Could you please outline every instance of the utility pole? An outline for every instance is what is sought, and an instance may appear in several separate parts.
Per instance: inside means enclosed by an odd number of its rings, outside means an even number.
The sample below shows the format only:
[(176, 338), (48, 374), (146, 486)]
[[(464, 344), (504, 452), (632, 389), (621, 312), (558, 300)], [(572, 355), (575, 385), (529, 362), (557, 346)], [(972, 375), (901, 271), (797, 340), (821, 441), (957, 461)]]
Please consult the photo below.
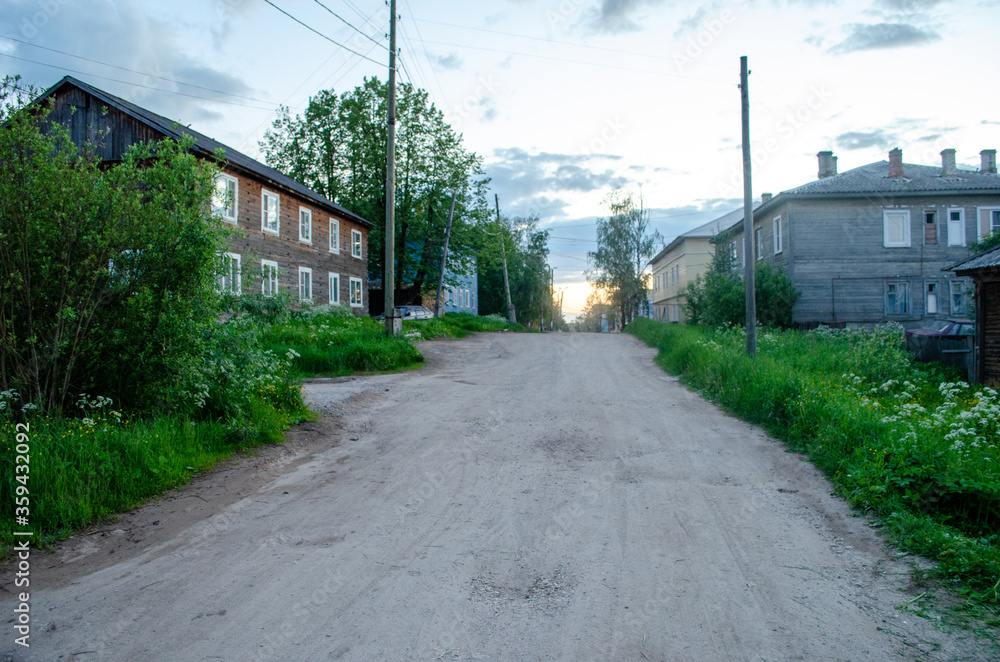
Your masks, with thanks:
[(499, 207), (498, 194), (495, 194), (496, 211), (497, 217), (498, 232), (500, 237), (502, 252), (504, 283), (509, 322), (512, 324), (516, 323), (516, 316), (514, 307), (512, 303), (510, 292), (506, 257), (505, 252), (505, 240), (500, 218), (500, 211)]
[(387, 123), (388, 127), (386, 193), (385, 246), (383, 286), (384, 291), (385, 327), (387, 335), (395, 335), (401, 331), (401, 320), (397, 317), (394, 303), (395, 261), (394, 232), (395, 166), (395, 128), (396, 118), (395, 114), (396, 90), (396, 0), (390, 0), (390, 39)]
[(742, 112), (742, 144), (744, 191), (744, 273), (746, 308), (747, 355), (752, 358), (756, 358), (756, 321), (755, 298), (755, 261), (753, 229), (753, 210), (751, 176), (750, 132), (749, 127), (748, 69), (747, 56), (741, 56), (741, 81), (740, 85)]
[(443, 253), (434, 312), (434, 317), (442, 317), (444, 313), (442, 304), (443, 286), (448, 255), (448, 249), (456, 199), (456, 195), (453, 190), (451, 200), (451, 205), (445, 233)]

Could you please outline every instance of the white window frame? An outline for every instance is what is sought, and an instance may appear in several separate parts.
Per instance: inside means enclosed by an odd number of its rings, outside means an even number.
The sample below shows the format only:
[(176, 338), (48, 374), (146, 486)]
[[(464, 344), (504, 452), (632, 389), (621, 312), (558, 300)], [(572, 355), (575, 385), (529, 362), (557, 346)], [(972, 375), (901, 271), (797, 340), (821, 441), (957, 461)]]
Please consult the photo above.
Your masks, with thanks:
[(924, 295), (925, 315), (934, 315), (941, 314), (942, 310), (940, 291), (940, 284), (938, 281), (930, 280), (924, 282)]
[[(299, 241), (311, 245), (312, 243), (312, 210), (301, 206), (299, 208)], [(305, 233), (303, 233), (303, 229), (305, 229)], [(305, 224), (302, 222), (305, 220)]]
[[(222, 254), (223, 271), (218, 277), (217, 288), (220, 293), (230, 293), (238, 295), (241, 294), (241, 255), (233, 253), (226, 252)], [(227, 260), (233, 266), (227, 268)]]
[[(976, 224), (976, 235), (978, 239), (980, 239), (991, 234), (996, 228), (992, 228), (992, 217), (994, 213), (1000, 213), (1000, 207), (994, 206), (989, 206), (985, 207), (977, 207)], [(985, 231), (982, 224), (981, 219), (983, 211), (988, 213)]]
[[(261, 230), (267, 234), (278, 235), (280, 232), (280, 195), (262, 188), (261, 203), (261, 209), (262, 213), (261, 222)], [(268, 213), (270, 208), (267, 201), (272, 198), (274, 202), (274, 209), (275, 221), (273, 230), (268, 222)]]
[(776, 255), (783, 252), (783, 241), (781, 223), (781, 216), (779, 215), (772, 220), (774, 254)]
[[(910, 211), (905, 209), (887, 209), (883, 211), (883, 233), (884, 247), (888, 248), (911, 247), (911, 224)], [(889, 219), (891, 215), (899, 215), (903, 217), (903, 239), (900, 241), (890, 241), (889, 234)]]
[(330, 236), (329, 243), (329, 250), (331, 253), (338, 254), (340, 253), (340, 221), (331, 217), (329, 219)]
[(340, 303), (340, 277), (339, 273), (330, 272), (328, 273), (329, 281), (329, 303), (332, 305)]
[[(966, 234), (965, 209), (960, 207), (951, 207), (946, 210), (947, 216), (947, 227), (948, 229), (947, 246), (966, 246)], [(952, 220), (952, 213), (958, 213), (960, 218), (956, 221)], [(955, 230), (955, 237), (953, 237), (953, 227)]]
[[(299, 277), (299, 302), (313, 302), (312, 273), (311, 268), (305, 267), (298, 267)], [(308, 285), (308, 292), (304, 291)]]
[[(239, 184), (238, 179), (224, 173), (220, 173), (216, 178), (212, 198), (212, 211), (225, 221), (233, 224), (237, 224), (238, 214)], [(233, 197), (231, 203), (231, 208), (232, 214), (228, 213), (229, 207), (221, 207), (220, 185), (225, 183), (233, 183)], [(221, 195), (227, 195), (229, 190), (225, 190)]]
[[(910, 283), (907, 281), (886, 281), (885, 286), (885, 315), (902, 316), (910, 315), (912, 312), (912, 298), (910, 290)], [(905, 296), (904, 300), (905, 308), (903, 311), (891, 311), (889, 307), (889, 290), (890, 286), (897, 287), (897, 292), (902, 292)]]
[[(967, 315), (969, 308), (969, 291), (970, 287), (968, 282), (963, 279), (951, 279), (949, 282), (949, 313), (954, 317), (961, 315)], [(954, 304), (958, 288), (961, 288), (961, 294), (964, 304), (961, 309), (956, 309)]]
[(762, 228), (756, 228), (754, 236), (755, 252), (755, 257), (757, 261), (762, 260), (763, 258), (763, 246), (762, 248), (763, 233)]
[(279, 266), (276, 261), (266, 260), (261, 260), (261, 291), (264, 296), (272, 296), (278, 293), (279, 281)]
[(351, 253), (353, 258), (362, 259), (363, 248), (362, 247), (362, 234), (360, 231), (352, 229), (352, 240)]
[[(353, 308), (359, 308), (363, 307), (363, 282), (361, 278), (349, 277), (350, 291), (350, 306)], [(357, 300), (355, 300), (355, 283), (357, 286)]]
[(734, 240), (730, 244), (730, 255), (732, 268), (736, 269), (739, 265), (739, 257), (738, 242)]

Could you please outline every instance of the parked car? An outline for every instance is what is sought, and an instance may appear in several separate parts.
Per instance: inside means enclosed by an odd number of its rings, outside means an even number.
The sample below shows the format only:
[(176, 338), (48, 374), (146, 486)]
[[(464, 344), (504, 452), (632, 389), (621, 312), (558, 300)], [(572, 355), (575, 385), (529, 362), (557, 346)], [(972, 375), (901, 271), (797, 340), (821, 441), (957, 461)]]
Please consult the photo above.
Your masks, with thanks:
[(957, 336), (974, 335), (975, 330), (973, 321), (965, 319), (949, 319), (947, 320), (939, 320), (931, 322), (927, 327), (916, 329), (906, 330), (905, 335), (907, 340), (913, 336), (928, 336), (932, 337), (947, 336)]
[[(411, 321), (420, 320), (433, 319), (434, 315), (429, 309), (421, 305), (404, 305), (397, 307), (401, 314), (403, 319)], [(373, 318), (380, 321), (385, 319), (385, 314), (379, 314)]]

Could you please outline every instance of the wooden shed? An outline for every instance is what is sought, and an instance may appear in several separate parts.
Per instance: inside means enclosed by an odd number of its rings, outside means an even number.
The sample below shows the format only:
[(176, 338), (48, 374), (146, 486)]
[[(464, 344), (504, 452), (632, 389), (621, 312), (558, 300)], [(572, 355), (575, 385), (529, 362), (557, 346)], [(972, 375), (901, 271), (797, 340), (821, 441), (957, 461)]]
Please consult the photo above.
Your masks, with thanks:
[(958, 276), (969, 277), (973, 279), (975, 286), (976, 344), (977, 349), (975, 381), (995, 386), (1000, 384), (1000, 246), (969, 259), (951, 268)]

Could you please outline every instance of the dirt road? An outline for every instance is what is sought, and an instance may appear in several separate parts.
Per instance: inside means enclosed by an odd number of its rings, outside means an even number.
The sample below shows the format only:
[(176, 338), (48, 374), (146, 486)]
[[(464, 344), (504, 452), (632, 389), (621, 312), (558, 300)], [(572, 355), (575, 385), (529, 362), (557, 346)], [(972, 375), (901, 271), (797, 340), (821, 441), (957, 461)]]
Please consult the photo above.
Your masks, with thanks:
[[(104, 531), (76, 537), (57, 553), (35, 561), (31, 649), (19, 649), (10, 634), (2, 649), (14, 660), (233, 661), (410, 660), (985, 660), (972, 638), (943, 634), (897, 606), (908, 602), (906, 560), (897, 560), (863, 519), (853, 517), (812, 467), (755, 428), (731, 418), (688, 391), (652, 363), (653, 352), (628, 335), (492, 335), (422, 344), (430, 364), (420, 372), (309, 385), (310, 398), (336, 424), (278, 450), (249, 474), (239, 468), (204, 478)], [(3, 610), (13, 614), (12, 595), (3, 593)]]

